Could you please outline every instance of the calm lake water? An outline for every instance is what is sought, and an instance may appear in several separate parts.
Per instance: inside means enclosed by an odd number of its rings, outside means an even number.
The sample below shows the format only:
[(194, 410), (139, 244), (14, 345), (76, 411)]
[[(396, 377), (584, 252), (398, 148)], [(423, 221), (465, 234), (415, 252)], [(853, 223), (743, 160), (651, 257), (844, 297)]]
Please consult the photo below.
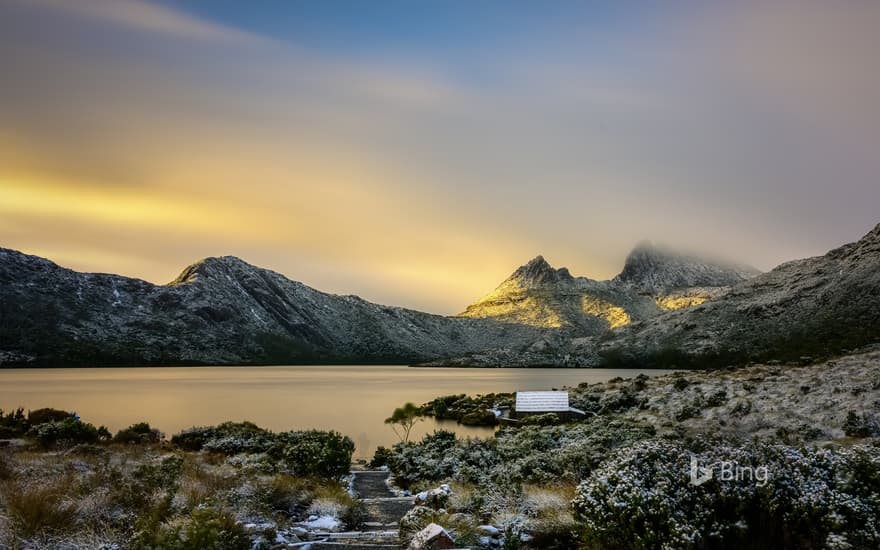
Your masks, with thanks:
[[(97, 425), (104, 424), (113, 432), (138, 421), (146, 421), (169, 436), (189, 427), (215, 424), (229, 420), (248, 420), (275, 431), (315, 428), (336, 430), (351, 437), (357, 445), (356, 457), (370, 457), (378, 445), (391, 446), (398, 438), (384, 421), (395, 408), (409, 401), (420, 404), (438, 396), (463, 393), (472, 394), (560, 388), (584, 382), (602, 382), (617, 376), (632, 377), (643, 371), (606, 369), (478, 369), (414, 368), (403, 366), (283, 366), (279, 367), (203, 367), (24, 369), (0, 370), (0, 407), (7, 411), (19, 406), (29, 409), (52, 407), (76, 412), (85, 420)], [(469, 428), (452, 423), (427, 420), (412, 430), (415, 438), (441, 427), (468, 436), (487, 436), (494, 432), (489, 428)], [(670, 371), (648, 370), (645, 374), (656, 375)]]

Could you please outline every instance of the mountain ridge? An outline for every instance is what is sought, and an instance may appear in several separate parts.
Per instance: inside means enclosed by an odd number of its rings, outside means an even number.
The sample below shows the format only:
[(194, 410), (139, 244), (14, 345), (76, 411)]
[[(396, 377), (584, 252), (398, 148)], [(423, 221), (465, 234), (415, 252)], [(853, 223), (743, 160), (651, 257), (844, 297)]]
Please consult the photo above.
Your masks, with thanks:
[[(556, 269), (540, 255), (518, 268), (490, 294), (471, 305), (460, 315), (446, 317), (323, 292), (232, 256), (205, 258), (186, 267), (166, 285), (110, 274), (76, 272), (39, 257), (0, 248), (0, 366), (72, 366), (79, 365), (417, 363), (482, 366), (720, 366), (769, 357), (820, 356), (880, 340), (880, 224), (858, 241), (841, 246), (823, 256), (787, 262), (759, 276), (737, 267), (636, 247), (618, 277), (603, 282), (573, 275), (565, 268)], [(723, 282), (729, 286), (699, 286)]]

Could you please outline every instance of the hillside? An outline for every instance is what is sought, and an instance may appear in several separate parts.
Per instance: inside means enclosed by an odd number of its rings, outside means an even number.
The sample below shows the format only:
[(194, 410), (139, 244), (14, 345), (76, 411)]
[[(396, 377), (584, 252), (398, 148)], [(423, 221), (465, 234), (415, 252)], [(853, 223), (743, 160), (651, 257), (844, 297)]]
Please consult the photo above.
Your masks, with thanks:
[(209, 258), (187, 267), (174, 281), (164, 286), (115, 275), (79, 273), (40, 258), (5, 249), (0, 250), (0, 365), (139, 364), (206, 363), (210, 364), (309, 363), (403, 363), (436, 358), (537, 338), (538, 331), (531, 327), (507, 325), (493, 321), (450, 318), (370, 303), (358, 297), (327, 294), (233, 257)]
[(858, 241), (839, 247), (822, 256), (787, 262), (770, 271), (738, 284), (722, 295), (692, 308), (674, 311), (628, 327), (599, 348), (607, 364), (619, 365), (694, 366), (713, 366), (719, 363), (742, 363), (755, 360), (811, 361), (880, 341), (880, 224)]
[(857, 242), (836, 249), (823, 256), (788, 262), (763, 275), (750, 268), (713, 262), (646, 245), (635, 247), (618, 276), (605, 282), (574, 276), (565, 268), (555, 269), (541, 255), (516, 270), (491, 293), (457, 316), (447, 317), (370, 303), (358, 297), (325, 293), (233, 257), (209, 258), (189, 266), (173, 281), (165, 286), (116, 275), (79, 273), (40, 258), (0, 248), (0, 366), (183, 364), (261, 364), (412, 363), (461, 366), (513, 366), (712, 367), (771, 360), (808, 362), (880, 341), (880, 225)]

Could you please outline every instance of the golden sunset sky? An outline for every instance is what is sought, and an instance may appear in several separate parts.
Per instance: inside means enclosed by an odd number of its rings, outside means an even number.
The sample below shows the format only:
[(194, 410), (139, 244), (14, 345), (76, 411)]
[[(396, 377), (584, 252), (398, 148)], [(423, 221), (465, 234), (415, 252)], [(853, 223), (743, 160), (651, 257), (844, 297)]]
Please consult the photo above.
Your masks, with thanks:
[(188, 264), (210, 255), (234, 255), (320, 289), (440, 313), (458, 313), (537, 253), (577, 274), (606, 279), (617, 273), (632, 245), (645, 238), (766, 268), (856, 239), (880, 220), (880, 57), (880, 4), (868, 2), (673, 2), (647, 6), (581, 3), (433, 2), (151, 2), (136, 0), (0, 0), (0, 246), (43, 256), (77, 270), (113, 272), (164, 284)]

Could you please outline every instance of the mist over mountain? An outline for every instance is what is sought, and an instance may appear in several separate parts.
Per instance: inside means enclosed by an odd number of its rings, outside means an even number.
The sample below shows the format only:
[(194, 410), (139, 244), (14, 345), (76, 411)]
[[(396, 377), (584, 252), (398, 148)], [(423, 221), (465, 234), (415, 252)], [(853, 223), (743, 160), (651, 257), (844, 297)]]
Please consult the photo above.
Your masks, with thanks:
[(859, 241), (833, 250), (825, 256), (788, 262), (763, 275), (753, 268), (702, 259), (642, 243), (630, 253), (620, 274), (605, 282), (574, 276), (565, 268), (554, 268), (540, 255), (517, 269), (493, 291), (451, 318), (371, 303), (358, 297), (324, 293), (231, 256), (205, 259), (190, 266), (166, 286), (116, 275), (75, 272), (38, 257), (0, 248), (0, 363), (4, 366), (230, 364), (422, 363), (440, 365), (507, 366), (551, 365), (556, 366), (680, 366), (747, 362), (755, 358), (825, 356), (880, 340), (880, 225)]

